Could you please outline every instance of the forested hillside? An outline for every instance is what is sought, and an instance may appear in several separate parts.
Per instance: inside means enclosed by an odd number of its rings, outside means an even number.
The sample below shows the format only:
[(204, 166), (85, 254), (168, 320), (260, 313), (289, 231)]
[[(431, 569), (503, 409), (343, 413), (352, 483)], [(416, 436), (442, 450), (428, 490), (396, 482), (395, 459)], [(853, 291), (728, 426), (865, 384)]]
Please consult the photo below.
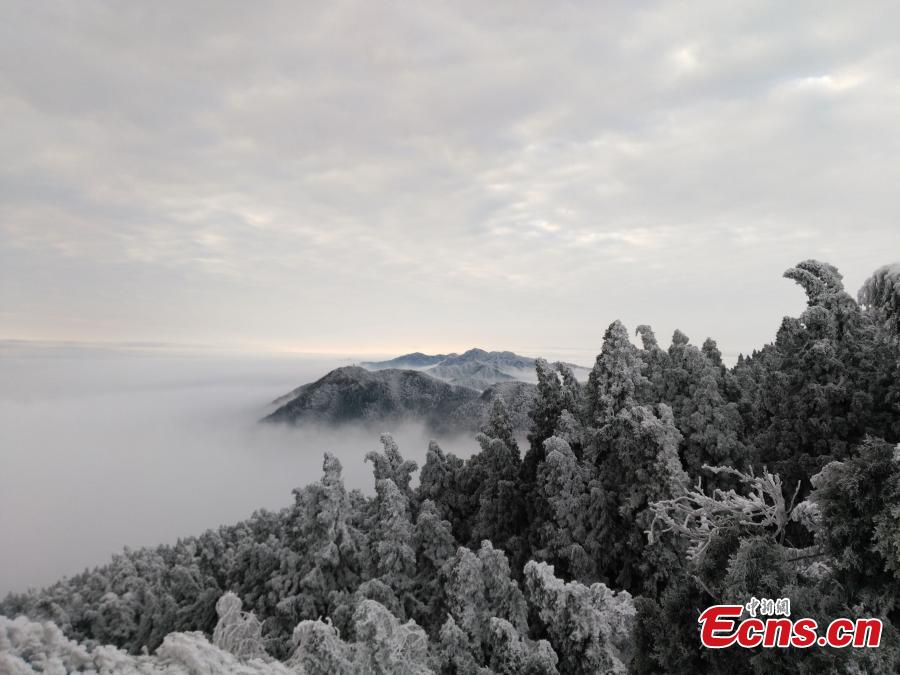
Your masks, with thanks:
[[(167, 546), (125, 551), (107, 565), (39, 590), (5, 598), (0, 613), (13, 620), (0, 620), (0, 671), (29, 672), (55, 662), (70, 670), (120, 662), (117, 672), (470, 673), (752, 673), (897, 672), (900, 667), (900, 467), (900, 266), (880, 268), (853, 299), (834, 266), (809, 260), (784, 273), (806, 291), (809, 306), (799, 317), (784, 317), (773, 341), (727, 368), (712, 338), (697, 346), (678, 330), (664, 349), (649, 326), (637, 326), (640, 348), (620, 321), (610, 324), (589, 379), (581, 385), (566, 365), (536, 361), (538, 384), (527, 448), (518, 447), (502, 397), (494, 398), (490, 419), (476, 439), (481, 451), (464, 461), (432, 444), (423, 467), (405, 459), (390, 436), (382, 437), (383, 450), (365, 455), (374, 472), (375, 496), (344, 489), (339, 461), (326, 453), (321, 481), (294, 491), (292, 505)], [(702, 649), (696, 619), (712, 603), (744, 604), (750, 597), (790, 598), (792, 615), (817, 618), (881, 617), (886, 627), (879, 649)]]

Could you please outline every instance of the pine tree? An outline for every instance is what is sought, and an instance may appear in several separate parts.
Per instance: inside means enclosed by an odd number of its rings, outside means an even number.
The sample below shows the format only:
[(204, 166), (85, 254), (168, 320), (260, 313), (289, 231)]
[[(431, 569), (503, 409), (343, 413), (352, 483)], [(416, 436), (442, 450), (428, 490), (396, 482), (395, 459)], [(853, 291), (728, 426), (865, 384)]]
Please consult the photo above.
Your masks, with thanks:
[(262, 640), (262, 625), (252, 613), (243, 612), (241, 600), (233, 593), (227, 592), (216, 602), (216, 609), (219, 619), (213, 633), (213, 644), (218, 647), (231, 653), (243, 660), (265, 656), (265, 651)]
[(374, 522), (370, 529), (370, 540), (369, 549), (372, 554), (371, 562), (373, 566), (371, 578), (376, 578), (383, 582), (392, 591), (404, 613), (411, 601), (410, 595), (416, 570), (416, 560), (413, 537), (413, 526), (410, 519), (408, 498), (398, 488), (391, 479), (377, 479), (376, 484), (376, 494), (374, 516)]
[[(290, 536), (303, 543), (304, 556), (292, 551), (282, 557), (278, 571), (267, 584), (278, 596), (276, 621), (279, 633), (286, 634), (301, 619), (330, 615), (332, 609), (342, 603), (356, 588), (364, 578), (367, 558), (365, 534), (353, 523), (354, 511), (351, 496), (345, 489), (341, 474), (342, 466), (334, 455), (326, 452), (323, 466), (324, 476), (320, 482), (301, 490), (294, 490), (295, 502), (287, 528)], [(287, 647), (282, 643), (276, 652)]]
[(665, 376), (669, 366), (668, 353), (659, 347), (656, 337), (650, 325), (639, 325), (636, 330), (636, 334), (640, 336), (643, 348), (639, 353), (644, 367), (644, 374), (647, 379), (648, 400), (652, 402), (660, 402), (665, 400)]
[[(517, 631), (523, 634), (527, 633), (526, 607), (524, 597), (516, 582), (510, 578), (509, 564), (503, 552), (495, 549), (487, 540), (476, 553), (462, 546), (446, 565), (442, 573), (450, 618), (465, 636), (465, 641), (456, 636), (451, 639), (454, 644), (466, 646), (475, 662), (485, 666), (490, 633), (490, 620), (494, 617), (504, 619)], [(441, 632), (456, 635), (456, 629), (444, 627)]]
[[(721, 389), (723, 384), (720, 356), (712, 344), (706, 351), (712, 352), (712, 360), (701, 350), (690, 344), (686, 335), (676, 330), (669, 352), (662, 380), (665, 401), (672, 409), (676, 425), (682, 434), (681, 455), (686, 470), (692, 478), (706, 476), (701, 468), (708, 464), (714, 466), (726, 465), (745, 469), (752, 461), (752, 453), (743, 442), (743, 429), (738, 406), (726, 400)], [(730, 486), (727, 475), (718, 475), (720, 487)]]
[(417, 462), (410, 460), (405, 460), (400, 453), (398, 445), (390, 434), (382, 434), (380, 440), (384, 449), (383, 453), (372, 451), (366, 454), (365, 460), (372, 463), (375, 480), (387, 479), (392, 480), (396, 487), (409, 496), (413, 496), (409, 486), (413, 475), (418, 469)]
[(452, 453), (446, 454), (435, 441), (429, 444), (425, 463), (420, 473), (420, 485), (417, 493), (420, 500), (432, 500), (437, 506), (442, 518), (450, 522), (454, 536), (459, 541), (468, 541), (470, 537), (472, 517), (477, 508), (477, 502), (473, 502), (471, 495), (467, 492), (463, 483), (466, 477), (464, 473), (465, 463)]
[(414, 530), (414, 540), (416, 559), (416, 573), (413, 594), (416, 599), (416, 604), (412, 613), (416, 621), (432, 635), (436, 633), (446, 614), (446, 605), (439, 575), (440, 571), (457, 550), (457, 543), (453, 536), (449, 522), (442, 519), (434, 502), (426, 499), (421, 505)]
[(538, 466), (543, 459), (543, 442), (552, 435), (563, 409), (563, 394), (561, 381), (558, 373), (546, 360), (538, 358), (535, 363), (537, 379), (537, 396), (530, 414), (533, 424), (528, 436), (530, 447), (524, 458), (523, 465), (523, 478), (526, 483), (533, 482)]
[(548, 518), (544, 522), (538, 538), (539, 548), (534, 552), (539, 559), (551, 562), (564, 578), (597, 579), (596, 561), (585, 550), (586, 543), (592, 534), (585, 517), (589, 486), (592, 478), (591, 467), (581, 463), (565, 440), (554, 436), (545, 441), (546, 458), (539, 470), (538, 479), (539, 491), (549, 508)]
[(495, 617), (490, 619), (486, 651), (489, 655), (490, 671), (499, 675), (558, 675), (557, 664), (560, 659), (546, 640), (533, 641), (524, 636), (507, 620)]
[(473, 492), (472, 496), (478, 505), (472, 525), (471, 538), (465, 543), (474, 544), (486, 539), (513, 553), (518, 553), (521, 547), (520, 534), (524, 526), (525, 510), (524, 497), (520, 491), (519, 478), (521, 464), (517, 446), (510, 447), (502, 438), (492, 438), (480, 433), (477, 439), (481, 446), (481, 451), (466, 462), (465, 472), (470, 477), (468, 482)]
[(895, 448), (881, 440), (869, 437), (854, 451), (852, 456), (843, 461), (830, 463), (811, 479), (814, 489), (809, 499), (816, 508), (816, 542), (830, 557), (840, 583), (855, 595), (863, 594), (871, 607), (890, 612), (900, 605), (900, 579), (897, 572), (900, 567), (896, 553), (896, 515), (900, 510), (900, 469), (895, 458)]
[(574, 675), (598, 673), (626, 673), (633, 654), (632, 634), (636, 612), (631, 595), (624, 591), (615, 593), (599, 582), (588, 587), (576, 582), (566, 583), (554, 576), (554, 568), (544, 563), (529, 562), (525, 569), (525, 586), (528, 603), (534, 607), (551, 645), (560, 658), (559, 671)]
[(518, 444), (515, 438), (507, 407), (503, 399), (500, 395), (496, 395), (492, 401), (488, 419), (481, 429), (481, 433), (490, 439), (497, 439), (503, 442), (507, 448), (515, 453), (518, 458)]
[(891, 382), (878, 374), (890, 367), (885, 364), (886, 351), (879, 348), (876, 326), (844, 290), (840, 274), (829, 264), (808, 259), (787, 271), (785, 276), (796, 281), (806, 292), (809, 306), (799, 319), (786, 318), (778, 332), (775, 344), (760, 362), (761, 373), (755, 406), (753, 442), (760, 454), (759, 461), (780, 474), (788, 486), (802, 481), (804, 493), (810, 488), (809, 478), (829, 462), (846, 458), (852, 445), (860, 443), (868, 431), (894, 441), (895, 428), (889, 393)]
[(644, 533), (651, 520), (650, 503), (679, 494), (685, 489), (687, 479), (678, 456), (678, 446), (681, 439), (669, 407), (662, 403), (655, 410), (637, 403), (646, 381), (641, 372), (642, 365), (638, 351), (629, 341), (627, 331), (617, 320), (608, 328), (602, 351), (591, 373), (588, 385), (588, 415), (597, 428), (584, 459), (594, 468), (588, 491), (590, 498), (585, 510), (592, 534), (586, 541), (587, 554), (597, 560), (601, 575), (626, 589), (655, 589), (675, 567), (675, 553), (660, 547), (647, 551)]
[(875, 312), (885, 328), (896, 336), (900, 336), (900, 263), (894, 263), (879, 268), (865, 281), (858, 294), (858, 303)]
[(385, 607), (372, 600), (363, 600), (354, 612), (355, 632), (357, 639), (357, 652), (355, 672), (360, 674), (387, 675), (426, 675), (433, 672), (428, 665), (428, 639), (424, 631), (412, 620), (402, 624)]
[(617, 320), (610, 325), (605, 333), (602, 349), (589, 376), (586, 388), (587, 425), (601, 427), (616, 417), (621, 410), (636, 405), (643, 395), (649, 383), (642, 374), (643, 364), (640, 353), (629, 340), (628, 333), (624, 326)]

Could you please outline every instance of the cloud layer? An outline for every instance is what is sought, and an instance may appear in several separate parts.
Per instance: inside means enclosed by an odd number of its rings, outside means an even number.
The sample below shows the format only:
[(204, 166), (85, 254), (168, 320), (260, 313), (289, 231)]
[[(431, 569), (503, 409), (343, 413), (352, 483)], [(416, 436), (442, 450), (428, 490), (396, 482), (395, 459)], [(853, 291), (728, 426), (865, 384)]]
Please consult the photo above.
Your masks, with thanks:
[(472, 344), (532, 351), (594, 348), (610, 320), (653, 324), (663, 337), (679, 326), (696, 341), (713, 334), (728, 352), (747, 351), (771, 337), (783, 314), (799, 312), (803, 299), (779, 274), (800, 259), (819, 256), (839, 265), (853, 291), (871, 270), (899, 257), (900, 53), (895, 37), (900, 8), (892, 3), (469, 3), (312, 3), (42, 4), (8, 3), (0, 30), (0, 319), (6, 337), (61, 340), (154, 340), (316, 350), (464, 349)]

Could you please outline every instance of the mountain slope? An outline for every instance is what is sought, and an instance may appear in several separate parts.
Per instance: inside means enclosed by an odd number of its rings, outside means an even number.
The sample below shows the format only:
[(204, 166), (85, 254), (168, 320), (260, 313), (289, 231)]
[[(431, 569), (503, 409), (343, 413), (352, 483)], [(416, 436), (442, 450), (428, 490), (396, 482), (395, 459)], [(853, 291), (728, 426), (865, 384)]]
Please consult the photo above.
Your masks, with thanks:
[(509, 408), (513, 423), (520, 431), (529, 427), (528, 416), (535, 386), (520, 382), (505, 382), (488, 388), (482, 393), (470, 388), (449, 384), (420, 371), (393, 369), (369, 371), (356, 365), (333, 370), (317, 381), (300, 387), (274, 402), (281, 406), (263, 420), (269, 422), (339, 424), (350, 422), (369, 424), (392, 424), (407, 421), (423, 422), (430, 430), (444, 433), (469, 432), (476, 430), (485, 419), (494, 396), (502, 395)]
[(483, 390), (496, 383), (521, 379), (490, 364), (475, 362), (461, 363), (457, 365), (448, 365), (443, 362), (436, 366), (426, 369), (424, 372), (431, 376), (449, 383), (477, 390)]

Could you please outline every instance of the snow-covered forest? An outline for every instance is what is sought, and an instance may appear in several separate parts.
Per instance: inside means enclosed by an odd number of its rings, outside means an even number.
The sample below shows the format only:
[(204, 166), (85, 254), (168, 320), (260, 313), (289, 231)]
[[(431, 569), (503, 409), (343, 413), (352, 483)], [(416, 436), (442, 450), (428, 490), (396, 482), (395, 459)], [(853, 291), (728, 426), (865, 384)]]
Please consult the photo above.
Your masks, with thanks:
[[(580, 385), (566, 365), (537, 361), (538, 390), (527, 447), (519, 447), (500, 398), (476, 440), (481, 449), (465, 462), (432, 442), (423, 467), (407, 459), (390, 436), (382, 436), (383, 451), (366, 454), (374, 475), (375, 496), (345, 489), (340, 461), (326, 453), (320, 481), (295, 489), (291, 505), (166, 546), (123, 551), (106, 565), (39, 590), (10, 595), (0, 605), (0, 672), (219, 673), (496, 673), (893, 673), (900, 665), (900, 264), (877, 269), (853, 299), (834, 266), (809, 259), (784, 273), (806, 291), (809, 307), (798, 317), (784, 317), (773, 341), (726, 368), (713, 338), (696, 345), (679, 330), (663, 348), (649, 326), (610, 325), (587, 383)], [(835, 617), (879, 617), (886, 626), (879, 649), (702, 649), (698, 640), (697, 616), (712, 603), (744, 604), (751, 597), (790, 598), (792, 614), (826, 622)]]

